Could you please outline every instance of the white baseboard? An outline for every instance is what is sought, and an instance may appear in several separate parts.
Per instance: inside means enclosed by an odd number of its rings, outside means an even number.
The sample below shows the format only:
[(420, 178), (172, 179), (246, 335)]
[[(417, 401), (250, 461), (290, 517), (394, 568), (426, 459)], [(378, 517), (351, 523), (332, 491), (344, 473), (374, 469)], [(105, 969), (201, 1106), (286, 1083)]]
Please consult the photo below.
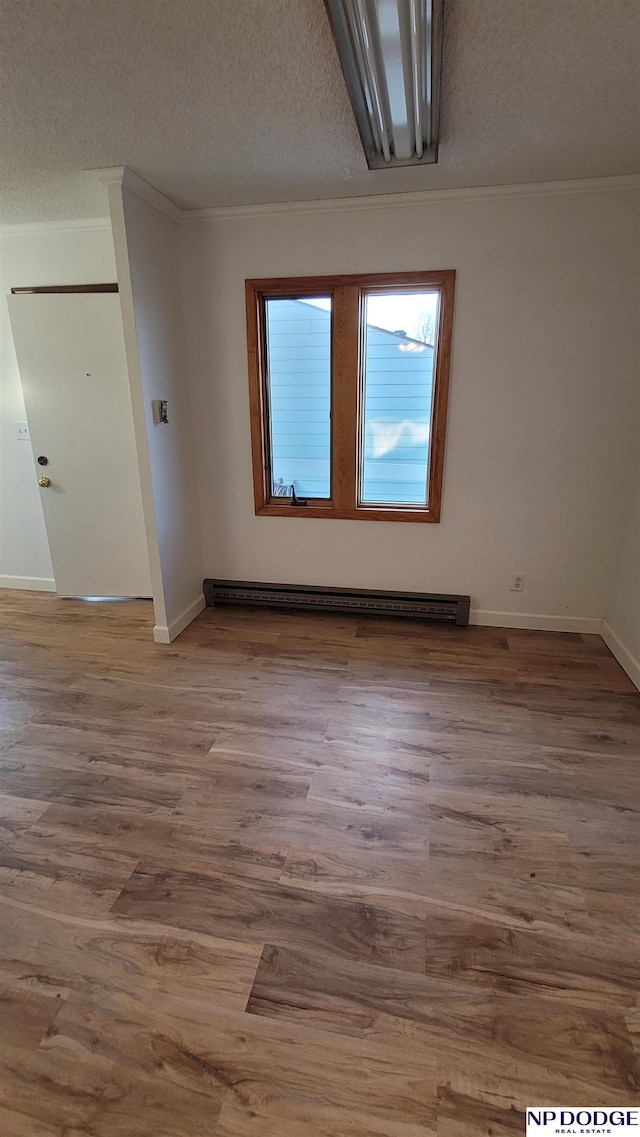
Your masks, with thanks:
[(580, 633), (600, 634), (602, 627), (602, 618), (545, 615), (534, 613), (503, 612), (488, 610), (471, 609), (470, 616), (470, 624), (518, 629), (561, 631)]
[(612, 629), (605, 618), (602, 622), (601, 634), (604, 641), (634, 684), (640, 691), (640, 662), (631, 653)]
[(56, 588), (55, 581), (50, 578), (15, 576), (0, 574), (0, 588), (55, 592)]
[(153, 631), (154, 642), (166, 644), (172, 643), (179, 635), (196, 617), (206, 606), (206, 602), (203, 594), (201, 594), (174, 620), (167, 626), (159, 625), (155, 625)]

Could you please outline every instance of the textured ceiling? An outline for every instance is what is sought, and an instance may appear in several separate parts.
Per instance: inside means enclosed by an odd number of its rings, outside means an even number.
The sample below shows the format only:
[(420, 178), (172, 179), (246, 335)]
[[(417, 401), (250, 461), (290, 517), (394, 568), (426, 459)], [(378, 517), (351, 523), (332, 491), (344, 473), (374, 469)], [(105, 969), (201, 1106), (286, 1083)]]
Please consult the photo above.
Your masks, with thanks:
[(321, 0), (0, 0), (1, 55), (0, 60), (0, 218), (6, 222), (98, 216), (105, 212), (104, 190), (81, 175), (84, 168), (128, 165), (184, 208), (270, 202), (626, 174), (639, 171), (640, 0), (447, 0), (440, 162), (435, 166), (369, 172), (366, 166)]

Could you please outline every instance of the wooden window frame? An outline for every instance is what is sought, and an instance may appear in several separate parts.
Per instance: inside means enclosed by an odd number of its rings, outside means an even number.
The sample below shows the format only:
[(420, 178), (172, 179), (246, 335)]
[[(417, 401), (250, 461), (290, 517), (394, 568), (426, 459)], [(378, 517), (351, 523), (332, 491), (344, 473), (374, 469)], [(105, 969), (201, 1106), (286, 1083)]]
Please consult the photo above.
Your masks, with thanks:
[[(434, 271), (246, 280), (249, 389), (255, 513), (261, 516), (439, 523), (441, 509), (456, 270)], [(438, 291), (440, 295), (429, 453), (428, 500), (426, 506), (365, 504), (358, 501), (359, 446), (362, 435), (364, 299), (367, 294), (401, 289)], [(307, 499), (307, 506), (297, 507), (272, 493), (268, 382), (266, 352), (266, 299), (294, 298), (331, 296), (331, 499)]]

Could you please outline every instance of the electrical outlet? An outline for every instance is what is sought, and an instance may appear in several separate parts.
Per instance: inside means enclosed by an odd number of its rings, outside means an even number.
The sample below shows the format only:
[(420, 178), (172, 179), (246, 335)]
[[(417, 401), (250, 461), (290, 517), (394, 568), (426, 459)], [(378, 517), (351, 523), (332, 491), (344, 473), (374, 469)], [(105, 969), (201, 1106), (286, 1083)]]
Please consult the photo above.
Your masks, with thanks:
[(524, 573), (516, 573), (512, 575), (510, 589), (511, 591), (520, 592), (524, 591), (526, 576)]
[(19, 440), (30, 440), (30, 435), (29, 430), (27, 422), (15, 422), (16, 430), (16, 438)]

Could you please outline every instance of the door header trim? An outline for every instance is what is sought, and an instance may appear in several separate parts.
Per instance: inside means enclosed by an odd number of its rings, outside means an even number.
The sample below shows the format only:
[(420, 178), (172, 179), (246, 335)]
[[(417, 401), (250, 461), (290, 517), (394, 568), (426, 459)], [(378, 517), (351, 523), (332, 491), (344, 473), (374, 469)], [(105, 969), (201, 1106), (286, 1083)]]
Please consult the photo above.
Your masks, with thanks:
[(31, 286), (15, 287), (11, 288), (12, 295), (31, 294), (66, 294), (89, 293), (111, 293), (118, 292), (118, 283), (98, 283), (92, 284), (37, 286)]

